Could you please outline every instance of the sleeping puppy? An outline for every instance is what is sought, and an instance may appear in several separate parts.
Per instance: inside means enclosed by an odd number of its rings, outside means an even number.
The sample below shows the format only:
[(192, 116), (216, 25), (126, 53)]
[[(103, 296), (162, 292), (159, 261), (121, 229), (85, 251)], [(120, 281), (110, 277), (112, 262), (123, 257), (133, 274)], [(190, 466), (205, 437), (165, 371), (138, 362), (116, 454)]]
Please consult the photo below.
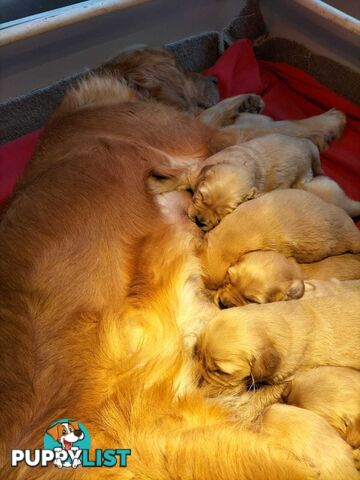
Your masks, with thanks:
[[(234, 210), (237, 206), (262, 194), (276, 189), (293, 188), (301, 188), (311, 191), (330, 203), (336, 204), (355, 217), (360, 214), (360, 203), (349, 199), (337, 183), (323, 175), (320, 163), (319, 150), (311, 141), (279, 134), (272, 134), (249, 141), (240, 146), (230, 147), (209, 158), (198, 172), (193, 172), (190, 177), (197, 173), (196, 179), (191, 182), (194, 193), (193, 202), (189, 210), (189, 216), (196, 221), (205, 232), (218, 224), (224, 216)], [(314, 179), (317, 174), (322, 176)]]
[(321, 296), (337, 293), (348, 286), (350, 280), (360, 279), (360, 255), (346, 254), (327, 258), (321, 261), (308, 264), (298, 264), (292, 257), (288, 258), (276, 251), (254, 251), (244, 255), (228, 269), (223, 286), (219, 288), (214, 297), (215, 303), (221, 308), (228, 308), (234, 306), (240, 306), (251, 302), (260, 303), (268, 303), (276, 301), (283, 301), (301, 298), (304, 293), (308, 296)]
[(217, 225), (225, 215), (229, 213), (242, 203), (257, 197), (262, 193), (281, 188), (301, 187), (304, 183), (312, 180), (313, 176), (322, 174), (318, 149), (311, 141), (279, 134), (272, 134), (249, 141), (240, 146), (233, 146), (221, 151), (207, 160), (204, 165), (197, 173), (196, 180), (191, 182), (194, 191), (193, 202), (189, 210), (189, 216), (201, 223), (201, 228), (206, 231)]
[(215, 396), (221, 393), (242, 393), (257, 383), (276, 384), (290, 379), (299, 371), (323, 365), (352, 367), (356, 369), (360, 369), (360, 351), (358, 347), (360, 340), (360, 325), (358, 313), (360, 309), (360, 287), (358, 286), (338, 295), (259, 305), (247, 305), (241, 308), (231, 309), (222, 311), (207, 325), (199, 336), (195, 351), (202, 383), (207, 383), (210, 393)]
[(349, 216), (340, 208), (325, 202), (311, 193), (294, 189), (272, 191), (250, 202), (245, 202), (224, 218), (219, 225), (205, 235), (201, 249), (199, 253), (203, 262), (205, 281), (207, 288), (217, 288), (222, 285), (229, 267), (234, 264), (246, 253), (258, 250), (275, 250), (283, 254), (287, 257), (294, 257), (299, 263), (317, 261), (332, 255), (337, 255), (347, 252), (360, 253), (360, 233)]
[(339, 280), (353, 280), (360, 279), (360, 255), (347, 253), (342, 255), (332, 256), (317, 262), (309, 263), (304, 263), (300, 265), (302, 271), (305, 279), (320, 279), (325, 280), (331, 278), (335, 278)]
[[(346, 121), (345, 115), (335, 109), (331, 109), (325, 113), (305, 119), (295, 120), (287, 120), (275, 121), (270, 117), (263, 115), (256, 115), (244, 112), (240, 113), (232, 125), (225, 129), (231, 131), (235, 128), (240, 129), (244, 139), (256, 138), (271, 133), (280, 133), (284, 135), (301, 138), (307, 138), (316, 144), (320, 151), (326, 149), (329, 143), (333, 140), (340, 137), (344, 128)], [(329, 129), (327, 135), (323, 135), (323, 122), (328, 122)], [(216, 105), (211, 107), (210, 111), (216, 109)]]
[(214, 298), (216, 304), (221, 308), (226, 308), (244, 305), (251, 302), (260, 303), (260, 304), (278, 301), (290, 300), (302, 297), (305, 291), (303, 277), (300, 267), (293, 258), (288, 258), (276, 251), (256, 251), (247, 253), (240, 258), (238, 262), (232, 265), (227, 272), (224, 285), (218, 290)]
[(351, 368), (343, 367), (323, 366), (296, 374), (292, 382), (287, 385), (282, 395), (283, 398), (288, 404), (297, 406), (314, 412), (324, 417), (354, 449), (360, 449), (360, 372)]
[[(226, 402), (232, 407), (235, 417), (248, 429), (267, 435), (280, 445), (286, 445), (297, 458), (301, 458), (303, 462), (313, 465), (317, 470), (319, 479), (358, 479), (354, 459), (355, 453), (329, 424), (322, 416), (321, 412), (311, 411), (295, 406), (282, 404), (283, 397), (287, 395), (290, 382), (278, 385), (265, 386), (255, 391), (250, 391), (243, 394), (227, 397)], [(342, 367), (319, 367), (337, 370), (342, 370)], [(356, 404), (356, 400), (350, 401), (346, 403)], [(355, 388), (351, 391), (355, 394)], [(320, 389), (322, 384), (318, 384)], [(343, 368), (343, 370), (352, 370)]]
[(360, 478), (354, 462), (353, 451), (330, 425), (320, 416), (311, 411), (284, 404), (275, 404), (265, 411), (259, 420), (261, 424), (260, 431), (274, 438), (280, 443), (288, 446), (296, 457), (315, 466), (318, 470), (319, 480), (355, 480)]

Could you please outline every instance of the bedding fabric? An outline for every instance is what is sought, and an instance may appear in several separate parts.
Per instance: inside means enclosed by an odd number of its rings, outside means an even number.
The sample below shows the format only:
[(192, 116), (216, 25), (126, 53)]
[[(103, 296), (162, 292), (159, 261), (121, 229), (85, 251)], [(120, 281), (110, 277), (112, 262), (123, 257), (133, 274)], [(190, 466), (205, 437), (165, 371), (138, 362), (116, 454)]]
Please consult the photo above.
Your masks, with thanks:
[(228, 48), (213, 66), (203, 73), (217, 77), (219, 91), (221, 99), (244, 93), (257, 93), (264, 99), (266, 106), (263, 113), (276, 120), (295, 119), (300, 119), (319, 114), (332, 108), (336, 108), (347, 114), (347, 124), (343, 136), (332, 144), (322, 155), (322, 165), (325, 173), (337, 181), (349, 196), (355, 200), (360, 200), (360, 108), (354, 104), (336, 94), (309, 75), (298, 69), (287, 64), (257, 60), (250, 41), (245, 39), (238, 41)]
[[(336, 94), (307, 74), (300, 70), (287, 64), (257, 60), (250, 40), (239, 40), (227, 49), (214, 65), (203, 73), (217, 77), (221, 99), (243, 93), (256, 93), (262, 96), (266, 104), (264, 113), (277, 120), (290, 119), (299, 119), (318, 114), (335, 107), (344, 112), (347, 116), (348, 121), (343, 137), (332, 143), (330, 147), (322, 156), (322, 164), (325, 172), (339, 183), (349, 196), (360, 201), (360, 108)], [(0, 206), (11, 193), (17, 180), (21, 174), (32, 155), (41, 132), (41, 129), (0, 146)]]

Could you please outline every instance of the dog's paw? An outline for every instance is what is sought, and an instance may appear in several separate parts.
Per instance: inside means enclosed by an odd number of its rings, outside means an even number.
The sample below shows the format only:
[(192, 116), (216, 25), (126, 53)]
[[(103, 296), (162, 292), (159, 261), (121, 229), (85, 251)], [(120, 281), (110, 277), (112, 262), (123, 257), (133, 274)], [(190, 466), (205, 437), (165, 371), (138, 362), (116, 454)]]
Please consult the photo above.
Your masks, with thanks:
[(319, 130), (312, 140), (316, 143), (320, 151), (325, 150), (329, 145), (329, 143), (339, 138), (342, 134), (346, 124), (346, 117), (343, 113), (335, 109), (333, 109), (326, 112), (318, 117), (319, 125)]
[(174, 183), (174, 179), (170, 178), (163, 178), (152, 176), (151, 176), (147, 178), (147, 185), (150, 192), (155, 195), (169, 192), (175, 190)]
[(257, 114), (261, 113), (265, 106), (265, 104), (261, 97), (255, 94), (247, 94), (249, 95), (244, 95), (245, 98), (243, 100), (240, 104), (238, 109), (239, 113), (244, 113), (244, 112)]

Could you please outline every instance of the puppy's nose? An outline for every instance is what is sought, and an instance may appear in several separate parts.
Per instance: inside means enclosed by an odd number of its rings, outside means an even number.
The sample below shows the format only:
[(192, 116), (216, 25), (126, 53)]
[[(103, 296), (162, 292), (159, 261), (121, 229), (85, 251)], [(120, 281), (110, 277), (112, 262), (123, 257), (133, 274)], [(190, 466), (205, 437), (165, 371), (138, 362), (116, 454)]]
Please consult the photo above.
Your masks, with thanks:
[(78, 429), (79, 430), (74, 430), (74, 432), (75, 436), (79, 437), (83, 434), (82, 430)]
[(218, 301), (218, 305), (220, 309), (225, 309), (229, 308), (229, 306), (223, 303), (219, 297)]
[(198, 227), (201, 228), (205, 227), (206, 225), (205, 223), (201, 221), (202, 220), (198, 218), (200, 217), (195, 217), (195, 222)]

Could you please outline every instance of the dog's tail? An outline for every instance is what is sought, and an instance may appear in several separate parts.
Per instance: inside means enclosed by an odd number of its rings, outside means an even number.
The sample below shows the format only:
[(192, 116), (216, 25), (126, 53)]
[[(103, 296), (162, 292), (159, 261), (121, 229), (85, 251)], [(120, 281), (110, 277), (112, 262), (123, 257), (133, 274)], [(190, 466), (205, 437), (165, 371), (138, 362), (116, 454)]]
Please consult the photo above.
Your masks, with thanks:
[(89, 74), (83, 78), (76, 84), (67, 91), (62, 101), (51, 117), (50, 121), (57, 119), (71, 113), (88, 108), (105, 106), (130, 101), (137, 101), (139, 97), (134, 90), (129, 87), (124, 80), (119, 80), (114, 77), (103, 75)]

